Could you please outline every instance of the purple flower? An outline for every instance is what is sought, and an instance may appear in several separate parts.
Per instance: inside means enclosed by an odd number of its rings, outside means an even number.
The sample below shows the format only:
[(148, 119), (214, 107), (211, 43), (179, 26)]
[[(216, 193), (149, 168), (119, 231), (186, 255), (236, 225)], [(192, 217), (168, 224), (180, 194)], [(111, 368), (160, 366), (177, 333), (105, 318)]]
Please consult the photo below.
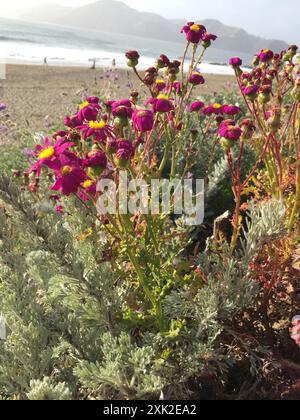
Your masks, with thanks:
[(104, 170), (107, 166), (107, 159), (105, 154), (99, 150), (92, 150), (88, 155), (87, 160), (86, 158), (83, 162), (83, 164), (85, 167), (96, 168), (100, 168)]
[(134, 50), (133, 50), (126, 52), (126, 54), (125, 55), (127, 59), (132, 60), (132, 59), (135, 60), (133, 59), (138, 60), (140, 58), (140, 54), (136, 51)]
[(148, 110), (137, 110), (139, 111), (135, 111), (132, 118), (135, 130), (142, 132), (144, 132), (151, 131), (153, 127), (154, 123), (154, 115), (152, 111)]
[(167, 113), (173, 110), (174, 108), (168, 96), (164, 95), (158, 95), (157, 98), (151, 98), (151, 99), (147, 101), (146, 105), (151, 104), (153, 107), (153, 111), (156, 113)]
[(116, 154), (115, 157), (115, 161), (118, 167), (122, 168), (126, 168), (128, 165), (132, 157), (130, 151), (126, 149), (119, 149)]
[(56, 159), (61, 155), (68, 149), (75, 144), (70, 142), (65, 142), (65, 139), (59, 139), (53, 146), (49, 138), (44, 138), (44, 145), (37, 145), (32, 152), (32, 156), (34, 156), (38, 160), (29, 168), (28, 173), (35, 172), (39, 177), (41, 173), (42, 166)]
[(81, 188), (83, 188), (79, 191), (79, 195), (82, 200), (85, 201), (85, 202), (90, 200), (90, 196), (95, 196), (97, 189), (96, 183), (89, 178), (88, 178), (81, 184)]
[(123, 105), (124, 106), (113, 107), (112, 109), (112, 113), (114, 117), (129, 118), (131, 118), (133, 113), (133, 109), (131, 107), (127, 107)]
[(95, 141), (99, 142), (104, 141), (112, 134), (112, 127), (108, 126), (106, 122), (103, 120), (99, 121), (101, 122), (95, 121), (91, 121), (86, 125), (79, 127), (83, 133), (85, 139), (90, 138), (88, 137), (93, 137)]
[(223, 107), (222, 105), (218, 103), (213, 103), (215, 104), (211, 104), (204, 108), (202, 112), (204, 116), (209, 116), (215, 114), (213, 115), (218, 115), (223, 114)]
[(205, 80), (201, 73), (200, 73), (196, 71), (194, 72), (192, 72), (191, 76), (189, 78), (189, 83), (190, 83), (195, 86), (197, 85), (201, 85), (205, 83)]
[(91, 104), (93, 104), (98, 105), (100, 101), (101, 100), (97, 97), (95, 97), (91, 96), (93, 97), (89, 97), (85, 100)]
[(204, 103), (200, 101), (197, 101), (193, 102), (190, 106), (190, 112), (197, 112), (199, 111), (204, 107)]
[(206, 28), (202, 25), (196, 24), (193, 22), (188, 22), (187, 25), (182, 28), (181, 33), (185, 32), (187, 41), (193, 43), (193, 44), (197, 44), (201, 41), (202, 37), (206, 32)]
[(201, 36), (202, 44), (205, 48), (209, 48), (211, 46), (211, 42), (216, 40), (218, 37), (216, 35), (210, 34), (206, 32)]
[(76, 116), (68, 117), (68, 116), (64, 118), (64, 124), (65, 126), (73, 129), (81, 125), (82, 124), (82, 120), (78, 118), (78, 115), (74, 115)]
[(231, 105), (224, 105), (223, 108), (223, 112), (228, 115), (231, 116), (232, 116), (239, 114), (241, 112), (241, 108), (237, 106)]
[(238, 68), (242, 66), (242, 60), (238, 57), (235, 57), (231, 58), (229, 62), (230, 66), (232, 66), (234, 68)]
[(55, 212), (58, 214), (62, 214), (63, 212), (63, 206), (62, 205), (59, 205), (55, 206)]
[(73, 154), (69, 153), (68, 155), (60, 155), (59, 158), (54, 161), (48, 161), (44, 164), (53, 170), (55, 174), (56, 180), (54, 184), (51, 188), (52, 191), (60, 191), (64, 195), (68, 196), (77, 192), (79, 188), (81, 183), (84, 182), (86, 176), (84, 171), (80, 166), (80, 160)]
[(258, 56), (259, 60), (264, 63), (266, 63), (272, 60), (274, 56), (274, 54), (271, 50), (267, 49), (263, 49)]
[(125, 98), (118, 101), (111, 101), (107, 103), (110, 104), (112, 108), (113, 109), (117, 108), (121, 106), (124, 106), (128, 108), (132, 108), (132, 101), (131, 103), (130, 99)]
[(180, 95), (182, 92), (182, 83), (178, 81), (176, 81), (172, 84), (172, 88), (175, 90), (176, 94)]
[(166, 83), (165, 80), (161, 79), (157, 79), (155, 82), (157, 91), (159, 92), (163, 91), (166, 87)]
[(260, 88), (258, 85), (248, 85), (242, 88), (242, 90), (243, 94), (251, 99), (255, 99)]
[(6, 104), (2, 103), (0, 103), (0, 111), (6, 110), (7, 107)]
[(79, 106), (79, 111), (76, 116), (81, 122), (86, 121), (95, 121), (101, 108), (99, 104), (96, 101), (97, 98), (93, 97), (90, 97)]
[(130, 141), (122, 139), (119, 139), (117, 142), (117, 152), (121, 150), (126, 150), (130, 158), (131, 158), (134, 156), (135, 150), (133, 145)]
[(219, 134), (221, 138), (224, 138), (228, 140), (236, 141), (241, 137), (242, 131), (239, 127), (233, 125), (225, 124), (227, 123), (222, 123), (219, 130)]

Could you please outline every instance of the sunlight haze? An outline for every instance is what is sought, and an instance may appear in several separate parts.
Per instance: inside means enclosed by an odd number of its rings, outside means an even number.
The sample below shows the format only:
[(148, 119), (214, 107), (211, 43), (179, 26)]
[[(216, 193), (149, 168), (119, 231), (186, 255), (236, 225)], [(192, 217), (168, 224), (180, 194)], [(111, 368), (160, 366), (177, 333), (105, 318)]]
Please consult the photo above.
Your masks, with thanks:
[[(217, 19), (228, 25), (233, 25), (244, 29), (251, 33), (269, 38), (281, 39), (290, 42), (300, 42), (299, 25), (299, 0), (252, 0), (250, 4), (249, 1), (241, 0), (238, 2), (235, 0), (216, 0), (210, 3), (203, 0), (190, 0), (187, 2), (180, 0), (166, 0), (162, 2), (161, 0), (123, 0), (126, 4), (141, 11), (151, 12), (160, 14), (168, 18), (176, 18), (199, 19), (210, 18)], [(75, 7), (95, 2), (92, 0), (12, 0), (1, 5), (0, 15), (3, 17), (18, 17), (19, 10), (23, 10), (33, 5), (50, 4), (56, 4)]]

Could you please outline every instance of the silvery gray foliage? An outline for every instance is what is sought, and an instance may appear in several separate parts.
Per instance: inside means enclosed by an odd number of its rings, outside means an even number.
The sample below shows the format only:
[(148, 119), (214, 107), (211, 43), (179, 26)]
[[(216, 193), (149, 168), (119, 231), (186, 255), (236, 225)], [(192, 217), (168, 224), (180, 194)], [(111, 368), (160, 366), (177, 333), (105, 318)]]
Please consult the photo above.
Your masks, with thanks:
[[(122, 313), (125, 293), (121, 285), (115, 283), (109, 263), (101, 262), (101, 250), (106, 238), (99, 237), (95, 230), (89, 230), (94, 219), (87, 214), (85, 209), (70, 203), (63, 218), (48, 211), (48, 206), (34, 207), (26, 195), (21, 195), (12, 181), (0, 176), (0, 197), (5, 203), (6, 209), (0, 209), (0, 308), (7, 320), (7, 341), (0, 341), (0, 395), (5, 398), (17, 395), (23, 398), (40, 399), (56, 399), (59, 392), (64, 397), (80, 394), (82, 388), (99, 398), (110, 390), (113, 396), (130, 399), (157, 398), (168, 387), (177, 387), (181, 395), (185, 395), (185, 384), (192, 378), (198, 377), (209, 362), (213, 362), (214, 369), (226, 373), (236, 360), (222, 343), (222, 331), (235, 335), (228, 328), (229, 321), (251, 306), (259, 292), (259, 285), (250, 279), (249, 264), (264, 244), (284, 233), (282, 222), (285, 209), (280, 202), (266, 202), (259, 207), (253, 203), (250, 208), (241, 251), (233, 257), (225, 243), (218, 253), (208, 251), (200, 255), (198, 263), (206, 278), (206, 282), (196, 290), (188, 286), (175, 288), (166, 298), (163, 309), (171, 330), (163, 334), (148, 332), (137, 342), (130, 334), (123, 332), (126, 325), (115, 316)], [(254, 351), (245, 345), (254, 372), (260, 360)], [(219, 179), (224, 168), (220, 167)]]
[(54, 384), (50, 377), (45, 377), (41, 380), (32, 380), (30, 383), (30, 390), (27, 394), (28, 400), (37, 400), (41, 401), (54, 400), (58, 401), (61, 400), (71, 400), (72, 395), (69, 389), (65, 383)]
[(91, 363), (86, 361), (80, 362), (74, 370), (81, 383), (86, 387), (95, 390), (105, 390), (101, 387), (109, 387), (114, 391), (120, 394), (122, 398), (139, 400), (151, 396), (159, 396), (163, 387), (162, 381), (155, 369), (155, 359), (156, 355), (153, 346), (147, 346), (140, 347), (132, 343), (131, 337), (127, 334), (123, 332), (118, 337), (114, 337), (109, 333), (103, 335), (102, 342), (102, 347), (103, 357), (102, 362)]
[(246, 226), (243, 230), (245, 239), (242, 241), (242, 245), (244, 264), (251, 261), (259, 252), (262, 246), (275, 239), (283, 236), (286, 232), (286, 228), (284, 220), (286, 209), (282, 201), (274, 200), (266, 201), (259, 204), (251, 202), (248, 211), (248, 218), (246, 221)]
[(0, 309), (7, 321), (7, 340), (0, 340), (0, 395), (7, 397), (17, 395), (22, 398), (26, 398), (32, 380), (42, 381), (43, 377), (54, 374), (53, 383), (67, 382), (69, 388), (73, 391), (77, 389), (76, 379), (73, 374), (73, 370), (78, 360), (98, 360), (101, 354), (99, 344), (105, 331), (113, 330), (111, 319), (121, 306), (117, 288), (113, 286), (114, 279), (109, 265), (101, 262), (102, 249), (96, 238), (87, 236), (82, 239), (78, 237), (91, 223), (86, 214), (79, 208), (71, 204), (67, 215), (63, 220), (58, 214), (41, 214), (41, 208), (34, 207), (30, 198), (20, 193), (16, 185), (6, 177), (0, 176), (0, 201), (6, 205), (0, 208)]
[(206, 194), (208, 198), (209, 197), (217, 192), (223, 180), (229, 176), (229, 169), (227, 160), (226, 156), (223, 156), (214, 166), (213, 170), (209, 177), (209, 178), (208, 186)]

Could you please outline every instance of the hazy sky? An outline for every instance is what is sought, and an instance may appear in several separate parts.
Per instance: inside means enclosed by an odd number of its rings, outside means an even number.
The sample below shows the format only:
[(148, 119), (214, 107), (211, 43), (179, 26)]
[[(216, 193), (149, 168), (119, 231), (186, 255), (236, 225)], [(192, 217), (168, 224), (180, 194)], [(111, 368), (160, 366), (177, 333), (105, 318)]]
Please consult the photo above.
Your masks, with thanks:
[[(213, 0), (211, 1), (203, 0), (122, 0), (130, 6), (140, 10), (153, 12), (161, 14), (166, 17), (194, 19), (209, 18), (219, 19), (226, 24), (230, 24), (244, 28), (251, 33), (271, 38), (276, 38), (285, 40), (291, 43), (296, 42), (300, 43), (300, 0)], [(33, 4), (39, 4), (47, 3), (60, 4), (70, 6), (77, 6), (94, 2), (96, 0), (11, 0), (7, 1), (1, 0), (0, 15), (13, 17), (15, 12), (19, 9), (23, 9)]]

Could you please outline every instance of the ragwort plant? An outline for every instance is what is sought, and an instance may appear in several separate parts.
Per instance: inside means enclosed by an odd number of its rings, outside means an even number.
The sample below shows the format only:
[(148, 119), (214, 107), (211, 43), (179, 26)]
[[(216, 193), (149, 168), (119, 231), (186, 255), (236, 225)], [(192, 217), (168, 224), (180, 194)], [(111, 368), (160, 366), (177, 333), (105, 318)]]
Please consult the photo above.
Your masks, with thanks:
[[(23, 371), (0, 371), (3, 377), (13, 377), (19, 394), (35, 398), (39, 395), (55, 395), (61, 386), (65, 395), (83, 398), (90, 396), (134, 399), (202, 395), (197, 383), (208, 383), (217, 390), (222, 382), (229, 384), (232, 366), (246, 365), (257, 384), (266, 384), (265, 368), (281, 359), (281, 366), (285, 366), (276, 343), (281, 339), (274, 330), (269, 317), (276, 312), (276, 298), (281, 299), (277, 286), (285, 282), (287, 290), (293, 282), (285, 274), (290, 271), (291, 259), (298, 239), (297, 224), (300, 203), (299, 132), (299, 57), (295, 46), (280, 54), (265, 50), (258, 54), (251, 72), (242, 71), (242, 61), (236, 57), (229, 61), (236, 75), (244, 105), (195, 99), (195, 88), (206, 82), (198, 67), (215, 37), (200, 24), (189, 23), (182, 29), (187, 41), (182, 61), (172, 61), (164, 54), (143, 74), (138, 70), (139, 54), (135, 51), (126, 52), (128, 65), (149, 93), (147, 103), (141, 106), (139, 92), (132, 92), (130, 98), (105, 102), (96, 97), (88, 97), (78, 108), (74, 115), (65, 117), (63, 129), (46, 138), (27, 154), (32, 160), (31, 168), (24, 174), (23, 194), (37, 203), (32, 212), (23, 209), (5, 178), (2, 183), (2, 200), (9, 203), (5, 213), (16, 207), (19, 215), (34, 218), (50, 212), (60, 229), (66, 229), (67, 235), (59, 244), (64, 260), (57, 274), (51, 273), (49, 285), (44, 277), (41, 299), (43, 310), (57, 321), (56, 340), (46, 351), (44, 369), (27, 371), (26, 379), (22, 380)], [(233, 215), (227, 215), (227, 227), (225, 232), (222, 218), (214, 220), (214, 227), (202, 238), (205, 245), (190, 248), (194, 230), (184, 225), (184, 218), (171, 214), (124, 214), (117, 210), (115, 214), (98, 214), (97, 204), (101, 195), (96, 186), (104, 178), (113, 180), (117, 188), (117, 195), (121, 195), (120, 173), (125, 170), (130, 179), (141, 179), (149, 183), (154, 179), (183, 179), (197, 173), (205, 180), (207, 201), (225, 184), (234, 198)], [(55, 246), (56, 235), (50, 241), (37, 220), (31, 226), (52, 257), (61, 258)], [(3, 287), (16, 287), (15, 274), (7, 257), (3, 262)], [(75, 207), (81, 211), (82, 222), (78, 222), (75, 251), (67, 245), (72, 236), (71, 217)], [(37, 273), (34, 267), (40, 256), (39, 252), (27, 257), (27, 276), (40, 283), (41, 270)], [(256, 389), (251, 380), (243, 381), (243, 370), (231, 389), (250, 390), (246, 396), (254, 396)], [(106, 298), (104, 263), (108, 264), (112, 303)], [(71, 329), (55, 316), (57, 301), (61, 302), (60, 314), (71, 321)], [(77, 267), (76, 254), (88, 244), (88, 251)], [(8, 341), (15, 342), (14, 330), (20, 324), (14, 319)], [(289, 323), (292, 315), (291, 299), (288, 310), (282, 309)], [(295, 317), (292, 334), (297, 344), (297, 321)], [(7, 345), (2, 358), (12, 357), (11, 348)], [(13, 389), (4, 386), (3, 395), (12, 395)], [(58, 372), (55, 384), (48, 377), (54, 375), (56, 365)], [(12, 311), (17, 302), (10, 302), (6, 312)], [(268, 254), (272, 251), (276, 261), (268, 261)], [(47, 324), (45, 330), (46, 338), (52, 331)], [(170, 190), (171, 202), (174, 208), (174, 191)], [(87, 268), (91, 263), (95, 269), (97, 276)], [(71, 369), (63, 368), (65, 356)], [(102, 308), (101, 320), (94, 315)], [(79, 390), (74, 374), (83, 386)], [(101, 333), (95, 333), (100, 321)], [(9, 228), (4, 235), (10, 236)]]

